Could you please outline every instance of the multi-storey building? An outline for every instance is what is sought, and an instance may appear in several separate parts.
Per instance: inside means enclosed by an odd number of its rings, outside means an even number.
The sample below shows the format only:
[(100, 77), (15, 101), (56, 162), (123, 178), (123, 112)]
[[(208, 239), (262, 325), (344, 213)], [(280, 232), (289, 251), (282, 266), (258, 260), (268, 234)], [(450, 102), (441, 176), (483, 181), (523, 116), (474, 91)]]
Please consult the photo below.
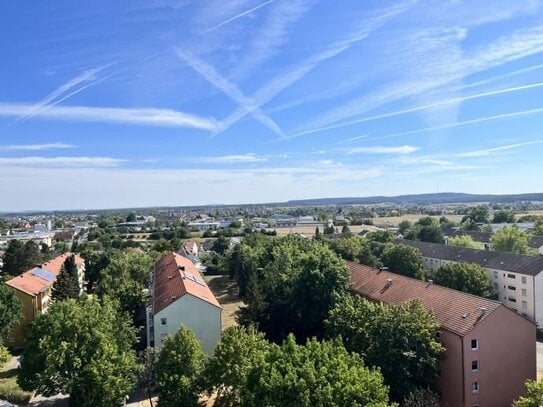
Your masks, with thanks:
[(439, 338), (446, 350), (441, 361), (437, 383), (441, 398), (441, 405), (445, 407), (510, 407), (511, 403), (525, 392), (525, 380), (536, 378), (536, 327), (534, 323), (498, 302), (457, 291), (426, 282), (359, 264), (348, 262), (352, 292), (373, 301), (396, 305), (415, 300), (420, 300), (422, 305), (432, 313), (440, 327)]
[[(51, 260), (33, 268), (25, 272), (18, 276), (6, 281), (6, 285), (14, 290), (17, 296), (22, 301), (22, 317), (20, 321), (8, 334), (6, 338), (7, 345), (11, 347), (19, 347), (24, 345), (25, 337), (30, 324), (38, 315), (44, 313), (47, 309), (51, 300), (52, 288), (57, 278), (66, 259), (72, 255), (71, 253), (66, 253)], [(74, 255), (75, 263), (77, 268), (80, 290), (83, 290), (85, 264), (83, 259), (79, 255)]]
[(510, 308), (536, 322), (539, 326), (543, 326), (543, 256), (531, 256), (465, 248), (433, 243), (407, 240), (396, 240), (395, 243), (407, 245), (417, 248), (423, 256), (424, 266), (430, 274), (446, 263), (455, 263), (465, 262), (478, 264), (484, 268), (490, 277), (492, 288), (499, 296), (499, 300)]
[(187, 258), (176, 253), (169, 253), (157, 262), (152, 271), (150, 288), (151, 300), (147, 308), (147, 345), (159, 348), (166, 337), (177, 332), (182, 325), (192, 330), (207, 354), (212, 355), (221, 334), (221, 316), (222, 308), (192, 262)]

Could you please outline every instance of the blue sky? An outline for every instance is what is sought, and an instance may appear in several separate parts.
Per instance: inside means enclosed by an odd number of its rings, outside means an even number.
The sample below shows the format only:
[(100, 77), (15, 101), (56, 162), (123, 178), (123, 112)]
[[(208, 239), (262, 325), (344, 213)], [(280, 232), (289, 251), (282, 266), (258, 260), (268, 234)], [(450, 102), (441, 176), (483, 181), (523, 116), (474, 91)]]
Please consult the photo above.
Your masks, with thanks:
[(440, 192), (509, 193), (543, 192), (543, 1), (495, 0), (462, 1), (258, 0), (150, 0), (74, 2), (66, 0), (23, 2), (7, 0), (0, 3), (0, 210), (54, 209), (265, 202), (318, 197)]

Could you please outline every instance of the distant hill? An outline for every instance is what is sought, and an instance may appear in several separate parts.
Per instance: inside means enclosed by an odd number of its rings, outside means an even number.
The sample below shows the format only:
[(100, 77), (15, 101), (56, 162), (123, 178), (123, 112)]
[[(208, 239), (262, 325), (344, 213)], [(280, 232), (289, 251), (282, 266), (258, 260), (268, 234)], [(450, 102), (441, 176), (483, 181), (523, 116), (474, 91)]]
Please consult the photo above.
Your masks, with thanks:
[(365, 205), (391, 203), (392, 204), (432, 204), (455, 203), (479, 203), (483, 202), (498, 203), (508, 203), (522, 201), (538, 201), (543, 202), (543, 193), (511, 194), (512, 195), (473, 194), (445, 192), (444, 193), (422, 194), (417, 194), (393, 196), (354, 197), (340, 198), (323, 198), (299, 200), (292, 200), (287, 202), (288, 205), (297, 206), (341, 205)]

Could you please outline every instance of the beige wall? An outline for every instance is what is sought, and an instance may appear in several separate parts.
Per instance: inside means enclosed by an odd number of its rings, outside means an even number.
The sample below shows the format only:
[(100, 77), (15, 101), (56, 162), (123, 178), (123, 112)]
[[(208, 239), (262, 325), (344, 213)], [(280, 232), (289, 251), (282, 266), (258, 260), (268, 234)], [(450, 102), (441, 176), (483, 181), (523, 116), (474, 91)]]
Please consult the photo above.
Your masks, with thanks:
[[(524, 384), (527, 379), (536, 379), (536, 368), (535, 325), (525, 319), (521, 318), (512, 311), (503, 307), (500, 307), (474, 328), (464, 339), (464, 366), (466, 407), (477, 405), (481, 407), (509, 407), (514, 400), (524, 393)], [(479, 360), (479, 371), (473, 372), (470, 365), (473, 360)], [(478, 350), (471, 351), (471, 339), (478, 339)], [(472, 393), (472, 385), (475, 381), (479, 383), (479, 393)]]

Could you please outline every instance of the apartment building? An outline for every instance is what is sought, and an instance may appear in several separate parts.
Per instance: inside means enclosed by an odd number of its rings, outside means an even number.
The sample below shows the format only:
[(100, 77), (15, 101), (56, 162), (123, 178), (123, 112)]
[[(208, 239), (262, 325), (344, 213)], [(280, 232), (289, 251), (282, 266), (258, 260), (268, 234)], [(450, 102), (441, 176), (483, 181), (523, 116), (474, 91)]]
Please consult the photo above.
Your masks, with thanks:
[(149, 346), (159, 347), (166, 337), (177, 332), (181, 325), (191, 329), (202, 345), (205, 352), (211, 356), (221, 335), (221, 316), (222, 308), (192, 262), (187, 258), (176, 253), (169, 253), (156, 263), (152, 271), (150, 292), (151, 299), (147, 309), (147, 342)]
[(486, 250), (479, 250), (433, 243), (407, 240), (396, 240), (395, 244), (402, 244), (417, 248), (422, 253), (424, 266), (430, 274), (446, 263), (455, 263), (465, 262), (478, 264), (486, 270), (490, 278), (493, 291), (499, 295), (498, 299), (510, 308), (536, 322), (538, 326), (543, 326), (543, 257), (504, 253)]
[(439, 335), (440, 340), (446, 349), (441, 360), (437, 384), (441, 398), (441, 405), (445, 407), (510, 407), (511, 403), (525, 392), (524, 384), (526, 380), (536, 378), (536, 327), (534, 323), (505, 306), (499, 302), (475, 296), (397, 274), (359, 264), (348, 262), (352, 292), (373, 301), (396, 305), (415, 300), (420, 300), (423, 306), (432, 312), (441, 329)]
[[(6, 338), (6, 342), (8, 346), (17, 348), (23, 346), (30, 323), (39, 315), (46, 312), (51, 300), (52, 288), (57, 278), (66, 259), (72, 255), (71, 253), (65, 253), (51, 260), (33, 268), (5, 282), (7, 286), (14, 290), (17, 296), (22, 301), (22, 317), (20, 321), (8, 334)], [(83, 259), (79, 255), (74, 255), (76, 267), (77, 267), (80, 290), (83, 290), (85, 264)]]

